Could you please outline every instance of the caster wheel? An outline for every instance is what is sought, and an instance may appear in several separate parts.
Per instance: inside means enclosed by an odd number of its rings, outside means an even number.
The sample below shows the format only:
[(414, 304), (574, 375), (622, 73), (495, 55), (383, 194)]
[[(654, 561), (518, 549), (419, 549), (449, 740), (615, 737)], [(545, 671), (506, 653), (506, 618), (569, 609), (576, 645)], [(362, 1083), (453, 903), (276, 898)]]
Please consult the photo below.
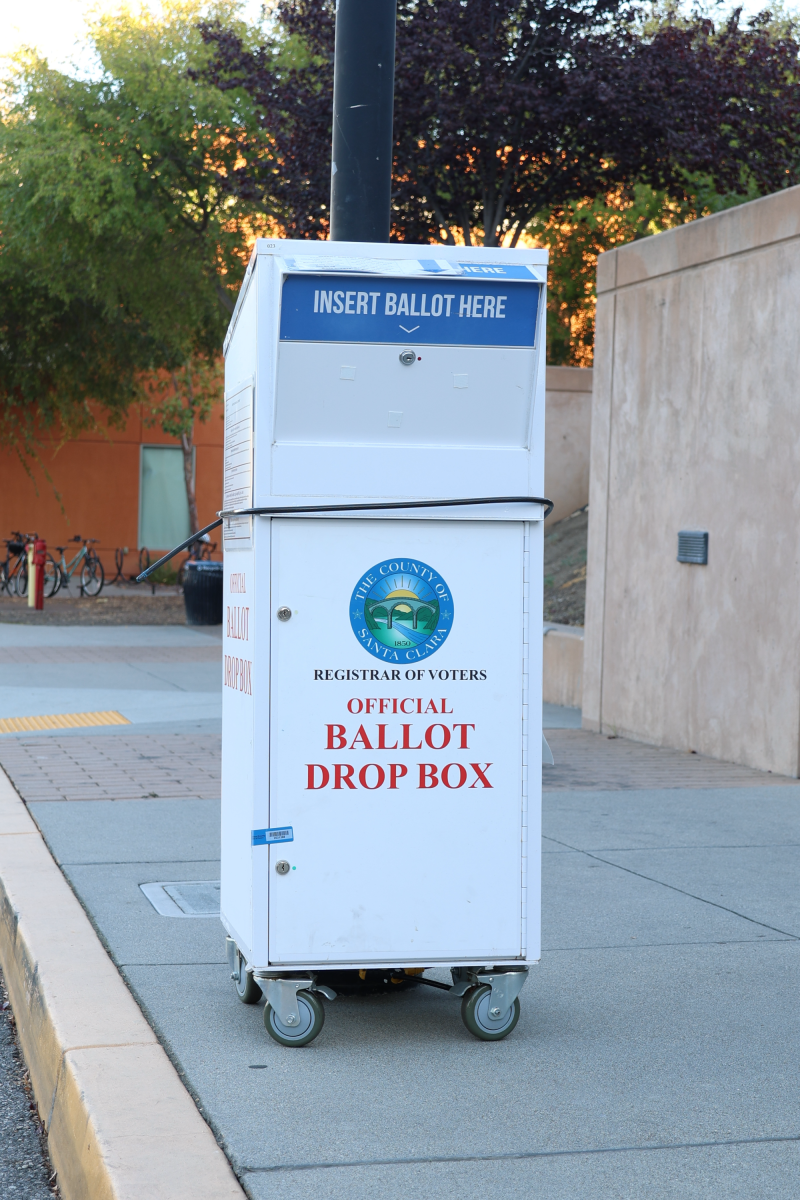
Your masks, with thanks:
[(491, 987), (485, 984), (470, 988), (463, 997), (461, 1011), (463, 1022), (470, 1033), (478, 1039), (490, 1041), (503, 1039), (513, 1030), (518, 1021), (520, 1013), (519, 998), (515, 999), (512, 1005), (502, 1014), (493, 1015), (491, 1011)]
[(324, 1009), (320, 1000), (314, 995), (306, 991), (298, 991), (297, 998), (300, 1021), (297, 1028), (283, 1024), (269, 1003), (266, 1004), (264, 1011), (264, 1023), (268, 1033), (276, 1041), (285, 1046), (294, 1047), (306, 1045), (317, 1037), (324, 1024)]
[(240, 959), (240, 979), (234, 979), (237, 995), (242, 1003), (250, 1005), (258, 1003), (262, 998), (262, 991), (254, 979), (251, 973), (246, 972), (244, 959)]

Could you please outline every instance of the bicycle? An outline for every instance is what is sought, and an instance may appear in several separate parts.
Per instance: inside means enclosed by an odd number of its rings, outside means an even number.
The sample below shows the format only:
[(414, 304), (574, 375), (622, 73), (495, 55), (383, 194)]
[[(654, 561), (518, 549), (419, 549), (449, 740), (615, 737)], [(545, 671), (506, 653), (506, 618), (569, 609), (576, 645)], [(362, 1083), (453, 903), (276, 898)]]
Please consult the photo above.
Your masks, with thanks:
[[(15, 594), (23, 599), (28, 595), (28, 570), (27, 547), (30, 542), (36, 540), (38, 535), (24, 535), (18, 531), (12, 531), (12, 539), (4, 539), (7, 549), (5, 562), (0, 563), (0, 591), (6, 590), (10, 596)], [(44, 571), (44, 597), (49, 600), (60, 588), (60, 573), (59, 568), (52, 555), (47, 553)], [(12, 554), (16, 557), (16, 562), (10, 567)]]
[(76, 534), (70, 542), (83, 542), (83, 545), (68, 564), (64, 558), (65, 546), (54, 547), (61, 555), (61, 560), (57, 565), (59, 573), (59, 587), (64, 586), (68, 588), (72, 576), (81, 565), (80, 588), (81, 594), (95, 597), (99, 595), (105, 582), (103, 566), (96, 552), (90, 548), (91, 543), (97, 542), (99, 539), (85, 539)]
[(0, 592), (5, 591), (11, 596), (17, 594), (16, 579), (23, 562), (27, 563), (27, 537), (18, 531), (12, 531), (11, 539), (4, 539), (6, 550), (6, 560), (0, 563)]

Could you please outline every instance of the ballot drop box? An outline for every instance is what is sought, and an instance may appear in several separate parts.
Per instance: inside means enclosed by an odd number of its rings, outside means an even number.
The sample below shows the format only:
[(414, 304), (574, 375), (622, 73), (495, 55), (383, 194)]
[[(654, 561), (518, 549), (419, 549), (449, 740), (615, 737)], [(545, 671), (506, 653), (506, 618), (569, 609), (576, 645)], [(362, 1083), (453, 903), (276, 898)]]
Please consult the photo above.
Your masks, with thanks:
[(494, 1041), (514, 1029), (528, 967), (540, 958), (541, 679), (546, 251), (260, 240), (256, 244), (226, 339), (221, 910), (234, 989), (245, 1003), (265, 999), (266, 1030), (284, 1045), (302, 1045), (320, 1033), (327, 1003), (343, 988), (438, 988), (460, 999), (464, 1024), (477, 1037)]

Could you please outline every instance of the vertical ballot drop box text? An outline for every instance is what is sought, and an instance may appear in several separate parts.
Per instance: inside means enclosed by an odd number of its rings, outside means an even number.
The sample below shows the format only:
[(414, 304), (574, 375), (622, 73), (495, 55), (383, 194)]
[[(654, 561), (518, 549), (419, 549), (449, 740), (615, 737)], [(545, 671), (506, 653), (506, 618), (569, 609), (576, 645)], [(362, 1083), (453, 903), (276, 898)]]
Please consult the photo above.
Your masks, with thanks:
[[(236, 516), (225, 520), (222, 838), (222, 918), (229, 933), (255, 970), (528, 964), (540, 955), (541, 670), (543, 504), (511, 503), (306, 515)], [(225, 509), (361, 504), (460, 498), (533, 497), (543, 495), (545, 251), (258, 241), (226, 340)]]

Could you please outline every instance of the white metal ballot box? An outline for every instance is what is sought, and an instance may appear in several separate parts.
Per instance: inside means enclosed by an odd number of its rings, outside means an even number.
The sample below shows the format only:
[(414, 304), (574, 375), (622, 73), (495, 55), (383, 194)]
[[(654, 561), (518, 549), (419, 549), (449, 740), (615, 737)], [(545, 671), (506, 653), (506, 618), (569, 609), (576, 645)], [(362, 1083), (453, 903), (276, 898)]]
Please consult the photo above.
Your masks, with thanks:
[(546, 251), (258, 240), (226, 338), (221, 909), (235, 989), (246, 1003), (266, 997), (266, 1030), (284, 1045), (304, 1045), (320, 1032), (327, 1000), (343, 986), (438, 987), (460, 998), (464, 1023), (476, 1037), (495, 1041), (514, 1029), (527, 968), (540, 958), (541, 695)]

